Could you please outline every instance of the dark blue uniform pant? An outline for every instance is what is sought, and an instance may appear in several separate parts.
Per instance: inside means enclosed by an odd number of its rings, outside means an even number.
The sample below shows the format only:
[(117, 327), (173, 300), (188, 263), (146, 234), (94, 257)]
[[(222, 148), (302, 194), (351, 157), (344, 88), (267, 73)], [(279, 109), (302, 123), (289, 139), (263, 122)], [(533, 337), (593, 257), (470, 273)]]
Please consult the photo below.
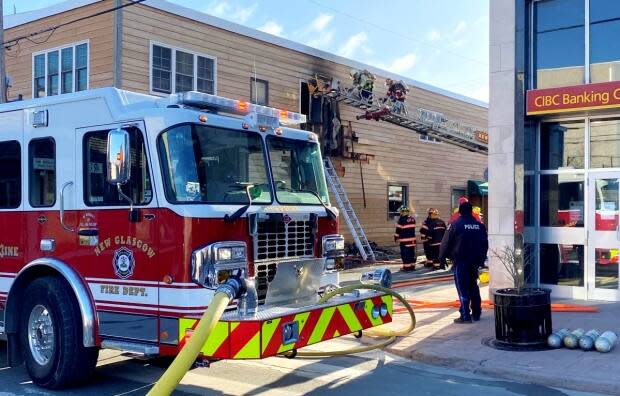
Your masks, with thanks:
[(478, 266), (465, 262), (456, 261), (455, 266), (454, 275), (456, 287), (459, 296), (460, 304), (460, 314), (462, 319), (466, 320), (470, 320), (472, 317), (479, 318), (481, 314), (481, 298), (479, 288), (477, 283), (478, 275)]
[(409, 247), (404, 244), (401, 243), (400, 246), (401, 259), (402, 259), (404, 265), (413, 264), (416, 262), (415, 247)]

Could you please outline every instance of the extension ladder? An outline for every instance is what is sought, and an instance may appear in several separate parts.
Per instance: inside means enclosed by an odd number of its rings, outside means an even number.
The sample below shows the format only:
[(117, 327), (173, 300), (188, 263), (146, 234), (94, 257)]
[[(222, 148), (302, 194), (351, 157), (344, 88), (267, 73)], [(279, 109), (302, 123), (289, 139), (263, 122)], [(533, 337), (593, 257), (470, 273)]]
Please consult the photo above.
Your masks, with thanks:
[(341, 215), (345, 221), (362, 258), (369, 261), (375, 261), (375, 256), (357, 216), (337, 173), (329, 157), (324, 160), (326, 177), (330, 189), (334, 196)]
[[(373, 102), (373, 95), (369, 94), (367, 99), (352, 90), (347, 88), (328, 93), (338, 101), (363, 110), (368, 114), (384, 110), (386, 114), (380, 115), (378, 119), (433, 137), (445, 142), (476, 152), (488, 153), (488, 134), (469, 125), (453, 120), (448, 119), (444, 114), (437, 112), (420, 108), (408, 109), (400, 113), (385, 110), (384, 106), (379, 105), (376, 97)], [(358, 116), (359, 120), (365, 116)]]

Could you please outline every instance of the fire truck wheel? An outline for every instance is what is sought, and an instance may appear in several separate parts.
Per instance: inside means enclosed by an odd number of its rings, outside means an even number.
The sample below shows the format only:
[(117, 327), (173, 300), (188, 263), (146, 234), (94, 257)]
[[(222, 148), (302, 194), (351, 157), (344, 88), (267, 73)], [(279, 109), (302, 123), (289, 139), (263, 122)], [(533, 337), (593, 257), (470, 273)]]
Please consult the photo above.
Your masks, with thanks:
[(82, 327), (80, 311), (74, 296), (64, 279), (51, 276), (36, 279), (27, 288), (24, 293), (24, 301), (20, 315), (19, 329), (21, 346), (28, 373), (35, 384), (50, 389), (58, 389), (78, 383), (89, 377), (96, 365), (98, 354), (98, 348), (85, 348), (82, 343)]

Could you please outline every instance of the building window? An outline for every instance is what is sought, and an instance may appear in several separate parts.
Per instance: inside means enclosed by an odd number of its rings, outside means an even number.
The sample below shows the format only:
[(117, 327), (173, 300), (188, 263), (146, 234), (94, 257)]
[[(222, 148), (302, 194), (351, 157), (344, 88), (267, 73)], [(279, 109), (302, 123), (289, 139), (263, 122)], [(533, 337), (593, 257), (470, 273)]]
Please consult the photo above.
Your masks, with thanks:
[(584, 169), (585, 137), (585, 123), (582, 121), (568, 121), (566, 122), (550, 122), (541, 124), (541, 170)]
[(43, 138), (30, 141), (29, 146), (29, 193), (30, 205), (33, 207), (50, 207), (54, 205), (56, 200), (56, 166), (55, 143), (54, 138)]
[(620, 119), (604, 119), (600, 120), (592, 120), (590, 123), (590, 168), (620, 168)]
[(602, 0), (590, 0), (589, 6), (590, 28), (590, 70), (591, 82), (595, 83), (620, 80), (620, 41), (611, 38), (620, 36), (620, 2), (616, 1)]
[(554, 244), (540, 244), (540, 282), (544, 284), (554, 285), (577, 286), (584, 286), (584, 245), (562, 244)]
[(439, 144), (443, 142), (439, 139), (435, 137), (429, 136), (425, 134), (420, 134), (419, 136), (419, 140), (423, 142)]
[(197, 91), (211, 94), (215, 94), (216, 90), (216, 58), (166, 46), (157, 44), (151, 44), (151, 92), (156, 93), (170, 94), (178, 92)]
[(259, 79), (252, 77), (250, 80), (250, 94), (251, 102), (259, 105), (268, 106), (268, 81)]
[[(117, 187), (107, 182), (106, 177), (106, 168), (107, 164), (106, 155), (108, 131), (88, 132), (84, 137), (84, 161), (86, 165), (84, 175), (84, 200), (87, 206), (129, 206), (128, 202), (118, 194)], [(137, 128), (129, 129), (130, 136), (131, 158), (130, 171), (131, 177), (128, 183), (122, 186), (123, 193), (132, 199), (135, 205), (147, 205), (152, 199), (152, 188), (146, 151), (142, 134)]]
[(0, 209), (13, 209), (19, 207), (21, 203), (21, 151), (20, 144), (16, 141), (0, 142)]
[(88, 43), (81, 43), (33, 54), (33, 98), (57, 95), (61, 93), (68, 93), (82, 91), (88, 89)]
[(534, 52), (535, 88), (545, 88), (583, 84), (585, 79), (585, 0), (546, 0), (535, 2), (534, 7)]
[(584, 175), (575, 173), (561, 173), (559, 174), (540, 175), (540, 227), (573, 227), (584, 228), (584, 198), (585, 194)]
[(408, 186), (403, 184), (389, 184), (388, 187), (388, 218), (393, 218), (399, 215), (399, 208), (403, 206), (408, 206), (409, 198), (408, 190)]

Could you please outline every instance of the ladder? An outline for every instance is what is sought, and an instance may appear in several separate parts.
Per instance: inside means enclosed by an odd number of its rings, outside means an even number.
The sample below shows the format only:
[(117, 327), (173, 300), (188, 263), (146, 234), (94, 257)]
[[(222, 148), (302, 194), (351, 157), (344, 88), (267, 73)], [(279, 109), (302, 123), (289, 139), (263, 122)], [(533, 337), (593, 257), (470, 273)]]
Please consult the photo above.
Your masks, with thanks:
[(341, 215), (345, 221), (362, 258), (369, 261), (375, 261), (375, 256), (362, 227), (345, 190), (335, 169), (330, 158), (328, 156), (324, 161), (326, 177), (330, 189), (334, 196)]
[[(379, 116), (379, 119), (437, 139), (475, 152), (488, 153), (488, 135), (485, 131), (479, 130), (472, 126), (448, 118), (442, 113), (420, 108), (413, 109), (407, 109), (403, 112), (399, 113), (391, 111), (385, 111), (385, 107), (378, 104), (378, 99), (372, 100), (374, 96), (370, 93), (366, 99), (350, 89), (343, 88), (327, 94), (337, 101), (364, 110), (367, 114), (384, 110), (385, 114)], [(359, 120), (365, 116), (358, 116)]]

